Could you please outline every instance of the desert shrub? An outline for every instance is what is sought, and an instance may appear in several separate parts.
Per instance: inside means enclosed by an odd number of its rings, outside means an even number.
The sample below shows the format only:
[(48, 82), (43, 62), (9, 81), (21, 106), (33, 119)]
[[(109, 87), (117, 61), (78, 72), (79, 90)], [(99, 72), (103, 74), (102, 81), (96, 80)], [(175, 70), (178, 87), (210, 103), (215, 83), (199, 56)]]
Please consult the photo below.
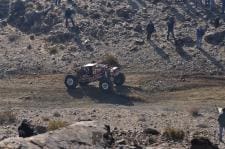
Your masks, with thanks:
[(183, 130), (175, 128), (169, 127), (167, 128), (166, 128), (163, 134), (164, 137), (169, 140), (178, 141), (182, 141), (184, 138), (185, 134)]
[(48, 127), (48, 131), (51, 131), (56, 130), (60, 128), (68, 126), (68, 123), (64, 121), (58, 120), (51, 120), (50, 122), (49, 120)]
[(49, 121), (50, 120), (49, 117), (43, 116), (42, 119), (44, 121)]
[(190, 114), (194, 117), (200, 116), (199, 109), (200, 108), (194, 107), (193, 107), (189, 109)]
[(50, 55), (54, 55), (58, 53), (58, 50), (56, 46), (51, 46), (53, 47), (49, 47), (48, 51)]
[(106, 64), (110, 65), (111, 66), (120, 66), (120, 65), (117, 58), (114, 56), (110, 54), (106, 54), (103, 59), (103, 63)]
[(14, 42), (19, 39), (19, 35), (15, 34), (12, 34), (8, 36), (8, 41), (13, 42)]
[(11, 124), (15, 122), (16, 122), (16, 117), (15, 113), (14, 113), (10, 110), (6, 111), (4, 111), (0, 112), (0, 123), (1, 125), (6, 124)]
[(59, 112), (54, 112), (53, 115), (55, 117), (60, 117), (61, 116)]

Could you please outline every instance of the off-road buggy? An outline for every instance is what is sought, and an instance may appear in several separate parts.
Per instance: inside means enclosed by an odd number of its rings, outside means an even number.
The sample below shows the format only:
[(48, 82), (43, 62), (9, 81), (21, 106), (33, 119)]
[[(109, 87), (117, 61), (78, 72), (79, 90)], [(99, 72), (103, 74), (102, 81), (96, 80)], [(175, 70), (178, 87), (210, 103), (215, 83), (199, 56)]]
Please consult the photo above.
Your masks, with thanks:
[(100, 81), (99, 82), (99, 87), (102, 91), (107, 92), (111, 91), (113, 88), (113, 83), (118, 86), (122, 86), (125, 81), (125, 76), (124, 74), (120, 72), (120, 68), (118, 67), (111, 67), (107, 65), (103, 64), (95, 63), (91, 63), (83, 66), (78, 70), (76, 75), (67, 75), (65, 78), (65, 84), (68, 89), (75, 89), (79, 83), (80, 86), (85, 86), (92, 82)]

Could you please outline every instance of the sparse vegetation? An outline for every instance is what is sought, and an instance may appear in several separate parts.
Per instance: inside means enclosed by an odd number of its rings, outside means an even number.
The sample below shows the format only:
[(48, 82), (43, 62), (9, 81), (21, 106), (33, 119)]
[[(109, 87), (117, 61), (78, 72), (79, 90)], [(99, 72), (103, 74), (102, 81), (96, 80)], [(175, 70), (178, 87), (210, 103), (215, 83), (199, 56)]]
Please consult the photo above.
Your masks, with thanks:
[(111, 66), (120, 66), (120, 65), (117, 58), (114, 56), (110, 54), (106, 54), (103, 59), (103, 63), (106, 64), (110, 65)]
[(169, 127), (167, 128), (166, 128), (163, 134), (164, 137), (169, 140), (178, 141), (182, 141), (184, 139), (185, 135), (184, 131), (180, 129)]
[(194, 117), (200, 116), (199, 108), (195, 107), (193, 107), (189, 109), (190, 114)]
[(68, 126), (68, 123), (64, 121), (58, 120), (53, 120), (49, 121), (48, 125), (47, 129), (48, 127), (48, 131), (51, 131), (56, 130), (60, 128), (62, 128)]
[(50, 120), (49, 117), (44, 117), (46, 116), (42, 117), (42, 120), (45, 121), (49, 121)]
[(6, 124), (11, 124), (15, 122), (16, 122), (16, 117), (15, 113), (10, 110), (6, 111), (4, 111), (0, 112), (0, 123), (1, 125)]
[(53, 115), (55, 117), (60, 117), (61, 116), (59, 112), (54, 112)]
[(49, 47), (48, 51), (50, 55), (54, 55), (58, 53), (58, 50), (56, 46), (51, 46), (53, 47)]
[(14, 42), (20, 38), (20, 36), (16, 34), (12, 34), (8, 36), (8, 41), (13, 42)]

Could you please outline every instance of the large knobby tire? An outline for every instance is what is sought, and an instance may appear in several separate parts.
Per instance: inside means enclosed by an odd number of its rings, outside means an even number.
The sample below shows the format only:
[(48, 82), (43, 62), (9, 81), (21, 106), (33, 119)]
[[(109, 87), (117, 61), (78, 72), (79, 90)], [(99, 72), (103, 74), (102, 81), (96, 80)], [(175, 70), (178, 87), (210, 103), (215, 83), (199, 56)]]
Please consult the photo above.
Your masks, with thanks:
[(111, 81), (109, 80), (101, 80), (99, 83), (99, 87), (101, 90), (102, 91), (106, 93), (111, 92), (113, 87), (113, 85)]
[(67, 75), (65, 79), (65, 82), (64, 82), (67, 88), (70, 89), (75, 89), (78, 84), (78, 78), (75, 76), (71, 75)]
[(117, 84), (115, 85), (120, 86), (124, 84), (125, 80), (125, 75), (123, 73), (119, 73), (118, 75), (114, 77), (114, 84)]

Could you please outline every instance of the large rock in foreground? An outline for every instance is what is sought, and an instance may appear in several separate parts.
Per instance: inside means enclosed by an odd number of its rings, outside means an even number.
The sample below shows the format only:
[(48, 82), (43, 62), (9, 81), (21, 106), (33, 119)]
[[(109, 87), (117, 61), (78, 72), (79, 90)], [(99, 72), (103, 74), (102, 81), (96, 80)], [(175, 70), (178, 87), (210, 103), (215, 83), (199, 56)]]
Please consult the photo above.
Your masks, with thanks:
[(103, 134), (107, 133), (103, 126), (97, 124), (99, 123), (91, 121), (87, 121), (85, 122), (78, 122), (65, 128), (44, 134), (35, 136), (28, 138), (9, 138), (4, 140), (0, 142), (0, 149), (4, 148), (11, 149), (43, 149), (41, 148), (50, 149), (60, 149), (65, 148), (63, 149), (90, 148), (97, 148), (99, 149), (104, 148)]

